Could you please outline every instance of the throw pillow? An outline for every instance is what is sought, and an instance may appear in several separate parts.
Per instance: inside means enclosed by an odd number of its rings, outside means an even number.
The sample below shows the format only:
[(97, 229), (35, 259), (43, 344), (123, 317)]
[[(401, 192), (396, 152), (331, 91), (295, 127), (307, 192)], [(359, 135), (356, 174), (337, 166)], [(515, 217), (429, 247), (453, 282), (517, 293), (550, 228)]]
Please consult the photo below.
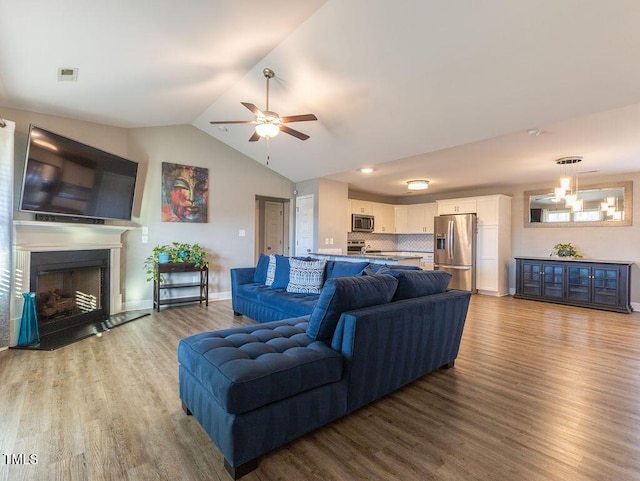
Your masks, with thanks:
[(334, 261), (329, 263), (327, 267), (327, 278), (332, 278), (354, 276), (361, 275), (362, 271), (370, 264), (367, 262), (360, 262), (338, 261)]
[(264, 284), (266, 283), (267, 274), (267, 270), (269, 265), (270, 257), (264, 254), (260, 254), (254, 274), (254, 282)]
[(268, 265), (265, 278), (265, 285), (272, 286), (275, 278), (276, 268), (276, 259), (274, 254), (268, 256)]
[(285, 289), (289, 281), (289, 272), (290, 266), (288, 257), (277, 254), (275, 256), (275, 274), (273, 282), (271, 285), (272, 288), (280, 288)]
[(408, 270), (400, 270), (390, 269), (386, 274), (393, 276), (398, 280), (398, 286), (393, 298), (394, 301), (430, 295), (445, 292), (451, 279), (452, 275), (444, 271)]
[(356, 276), (327, 279), (322, 290), (319, 298), (310, 317), (307, 331), (307, 335), (314, 340), (330, 339), (332, 337), (342, 313), (348, 311), (386, 303), (390, 302), (395, 292), (398, 282), (394, 277), (386, 275), (378, 276)]
[(301, 293), (311, 293), (318, 294), (321, 292), (324, 279), (324, 273), (326, 260), (303, 260), (292, 258), (289, 261), (290, 265), (289, 276), (289, 281), (286, 288), (286, 292)]

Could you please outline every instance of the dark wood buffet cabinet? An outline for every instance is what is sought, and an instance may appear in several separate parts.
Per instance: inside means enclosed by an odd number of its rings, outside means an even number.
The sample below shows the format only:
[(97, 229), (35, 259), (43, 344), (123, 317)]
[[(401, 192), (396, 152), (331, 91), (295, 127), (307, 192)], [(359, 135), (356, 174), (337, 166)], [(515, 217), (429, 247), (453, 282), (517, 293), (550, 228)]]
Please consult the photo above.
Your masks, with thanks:
[(530, 257), (516, 257), (516, 293), (514, 297), (519, 298), (544, 301), (628, 313), (633, 311), (630, 301), (630, 269), (634, 262)]

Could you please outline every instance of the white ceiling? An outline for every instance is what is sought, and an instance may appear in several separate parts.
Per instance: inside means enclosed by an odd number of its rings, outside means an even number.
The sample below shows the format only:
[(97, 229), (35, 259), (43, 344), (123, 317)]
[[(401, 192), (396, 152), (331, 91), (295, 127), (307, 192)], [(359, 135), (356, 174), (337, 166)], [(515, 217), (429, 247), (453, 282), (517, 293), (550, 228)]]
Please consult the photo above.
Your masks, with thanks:
[[(307, 0), (303, 1), (197, 0), (182, 2), (151, 0), (91, 2), (72, 0), (0, 1), (0, 106), (6, 106), (126, 127), (191, 124), (259, 162), (267, 161), (266, 141), (248, 143), (251, 125), (229, 125), (225, 131), (209, 124), (210, 120), (250, 120), (253, 115), (239, 103), (243, 101), (265, 108), (264, 66), (277, 73), (271, 84), (270, 108), (283, 116), (313, 112), (320, 120), (289, 125), (312, 136), (304, 142), (283, 133), (269, 142), (270, 167), (295, 182), (320, 177), (349, 182), (351, 188), (395, 197), (406, 193), (406, 180), (422, 177), (431, 181), (429, 193), (549, 181), (560, 176), (553, 159), (569, 155), (584, 156), (581, 169), (605, 175), (640, 171), (640, 3), (636, 0), (539, 0), (532, 2), (505, 0), (399, 0)], [(57, 67), (79, 67), (78, 82), (57, 82)], [(356, 171), (362, 165), (376, 168), (368, 177)], [(535, 138), (526, 133), (533, 127), (543, 132)]]

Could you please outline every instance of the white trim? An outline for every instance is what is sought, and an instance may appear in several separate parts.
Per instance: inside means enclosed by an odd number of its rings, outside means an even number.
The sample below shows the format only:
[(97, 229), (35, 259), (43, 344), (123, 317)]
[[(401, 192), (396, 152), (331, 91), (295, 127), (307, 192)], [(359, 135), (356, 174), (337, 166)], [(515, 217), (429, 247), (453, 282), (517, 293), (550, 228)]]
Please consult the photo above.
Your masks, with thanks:
[(16, 345), (18, 337), (22, 315), (23, 301), (22, 292), (29, 292), (31, 252), (41, 252), (108, 249), (110, 262), (109, 288), (110, 292), (109, 308), (110, 316), (119, 313), (123, 310), (121, 282), (121, 250), (123, 246), (121, 239), (122, 233), (137, 227), (132, 225), (117, 225), (83, 224), (13, 220), (13, 244), (14, 272), (11, 288), (10, 323), (10, 346)]
[[(127, 302), (123, 304), (123, 311), (130, 311), (146, 309), (153, 309), (153, 299), (145, 299), (147, 300), (131, 301)], [(214, 302), (228, 300), (232, 299), (231, 291), (224, 291), (222, 292), (209, 293), (209, 301)], [(195, 303), (199, 301), (194, 301)]]

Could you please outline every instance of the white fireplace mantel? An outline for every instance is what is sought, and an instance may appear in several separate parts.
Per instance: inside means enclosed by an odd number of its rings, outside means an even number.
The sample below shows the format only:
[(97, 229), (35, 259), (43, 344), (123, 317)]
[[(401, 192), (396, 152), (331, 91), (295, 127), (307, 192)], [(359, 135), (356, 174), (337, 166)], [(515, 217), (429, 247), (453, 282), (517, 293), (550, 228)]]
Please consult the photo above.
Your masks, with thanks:
[(121, 262), (122, 234), (128, 230), (140, 227), (136, 225), (79, 224), (56, 222), (45, 222), (22, 220), (14, 220), (13, 238), (14, 276), (11, 288), (11, 298), (10, 315), (12, 326), (10, 344), (15, 345), (17, 340), (23, 303), (22, 292), (29, 292), (30, 280), (30, 262), (31, 252), (108, 249), (110, 249), (110, 311), (112, 315), (122, 311), (122, 294), (120, 268)]

